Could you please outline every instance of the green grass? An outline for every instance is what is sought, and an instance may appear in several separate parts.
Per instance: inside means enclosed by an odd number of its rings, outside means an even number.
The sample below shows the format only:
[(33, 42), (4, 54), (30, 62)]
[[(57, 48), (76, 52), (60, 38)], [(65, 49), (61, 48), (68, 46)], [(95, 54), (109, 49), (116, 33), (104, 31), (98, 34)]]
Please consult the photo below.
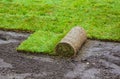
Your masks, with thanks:
[(21, 30), (30, 31), (34, 32), (29, 38), (22, 43), (21, 44), (21, 45), (16, 49), (30, 52), (40, 53), (55, 54), (54, 51), (55, 46), (69, 30), (73, 27), (78, 25), (84, 28), (87, 32), (88, 39), (89, 38), (94, 39), (105, 40), (116, 41), (120, 41), (120, 1), (118, 0), (1, 0), (0, 3), (0, 29), (13, 30)]
[[(53, 51), (53, 50), (56, 45), (59, 40), (60, 42), (61, 37), (63, 37), (63, 35), (61, 34), (56, 34), (52, 32), (38, 31), (36, 32), (27, 39), (29, 40), (26, 40), (21, 44), (19, 48), (21, 48), (19, 49), (24, 51), (27, 50), (27, 52), (33, 52), (38, 53), (39, 52), (44, 53), (48, 53), (48, 51), (50, 55), (52, 55), (56, 53), (54, 52)], [(48, 40), (49, 38), (49, 42)], [(30, 46), (32, 47), (29, 47)]]

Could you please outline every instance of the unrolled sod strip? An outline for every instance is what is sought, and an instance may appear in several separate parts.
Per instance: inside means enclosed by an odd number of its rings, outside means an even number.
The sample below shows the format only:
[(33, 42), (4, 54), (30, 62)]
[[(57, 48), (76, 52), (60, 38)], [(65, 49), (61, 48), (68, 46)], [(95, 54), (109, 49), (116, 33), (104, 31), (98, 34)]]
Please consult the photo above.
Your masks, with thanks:
[(78, 26), (73, 28), (72, 28), (70, 32), (68, 32), (68, 33), (56, 46), (55, 51), (57, 54), (57, 55), (70, 57), (71, 56), (75, 56), (80, 48), (86, 40), (87, 38), (87, 37), (86, 33), (84, 29)]

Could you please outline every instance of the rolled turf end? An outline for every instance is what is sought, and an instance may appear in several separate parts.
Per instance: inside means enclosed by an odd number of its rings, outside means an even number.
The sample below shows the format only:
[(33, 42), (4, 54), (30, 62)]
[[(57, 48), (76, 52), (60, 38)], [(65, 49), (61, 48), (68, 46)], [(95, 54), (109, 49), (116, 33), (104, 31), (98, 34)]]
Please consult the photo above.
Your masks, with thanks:
[(67, 57), (71, 57), (76, 56), (76, 55), (78, 51), (85, 41), (86, 41), (87, 37), (86, 33), (84, 29), (78, 26), (73, 28), (69, 31), (71, 32), (67, 32), (69, 33), (56, 45), (55, 50), (55, 51), (57, 55)]

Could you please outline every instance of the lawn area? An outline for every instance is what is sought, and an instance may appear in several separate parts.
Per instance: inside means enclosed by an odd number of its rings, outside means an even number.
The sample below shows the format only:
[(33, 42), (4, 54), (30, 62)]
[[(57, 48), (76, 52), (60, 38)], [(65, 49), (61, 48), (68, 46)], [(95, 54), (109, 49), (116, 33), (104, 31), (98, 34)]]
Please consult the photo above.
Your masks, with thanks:
[(34, 32), (29, 38), (22, 43), (21, 44), (17, 49), (18, 50), (26, 51), (35, 53), (39, 53), (54, 54), (54, 49), (56, 45), (69, 30), (73, 27), (78, 25), (82, 27), (86, 30), (88, 38), (95, 39), (103, 40), (118, 41), (120, 42), (120, 0), (1, 0), (0, 3), (0, 29), (13, 30), (30, 31)]

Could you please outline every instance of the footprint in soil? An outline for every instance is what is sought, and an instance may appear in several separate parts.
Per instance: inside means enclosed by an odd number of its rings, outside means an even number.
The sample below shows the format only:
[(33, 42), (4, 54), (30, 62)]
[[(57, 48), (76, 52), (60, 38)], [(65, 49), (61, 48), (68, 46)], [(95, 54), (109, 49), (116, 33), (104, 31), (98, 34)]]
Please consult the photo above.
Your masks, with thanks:
[(10, 38), (10, 36), (5, 34), (0, 34), (0, 39), (6, 41), (8, 41)]
[(0, 29), (0, 39), (5, 41), (14, 39), (15, 40), (23, 40), (27, 38), (30, 34), (31, 33), (21, 33), (11, 32), (1, 31)]

